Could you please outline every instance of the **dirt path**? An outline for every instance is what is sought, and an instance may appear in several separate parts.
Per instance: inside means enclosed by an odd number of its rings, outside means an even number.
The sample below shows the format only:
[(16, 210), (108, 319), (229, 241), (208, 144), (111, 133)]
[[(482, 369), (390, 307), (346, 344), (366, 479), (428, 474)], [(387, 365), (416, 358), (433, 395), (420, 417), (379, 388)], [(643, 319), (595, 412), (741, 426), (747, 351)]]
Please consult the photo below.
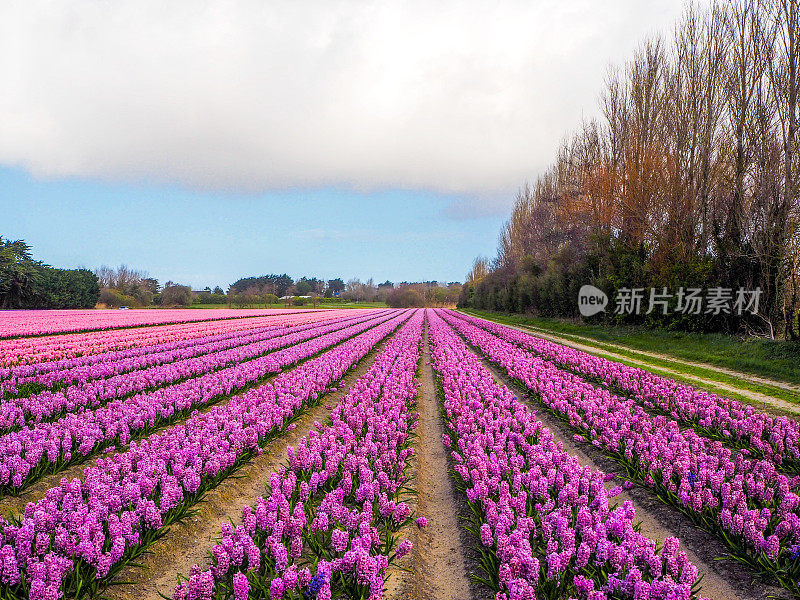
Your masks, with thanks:
[(237, 524), (241, 522), (241, 511), (246, 504), (254, 504), (256, 498), (262, 494), (271, 473), (279, 468), (286, 458), (286, 448), (297, 444), (314, 425), (315, 421), (324, 422), (355, 380), (365, 374), (391, 336), (374, 348), (369, 358), (361, 361), (356, 368), (348, 373), (338, 385), (339, 391), (324, 396), (323, 403), (302, 415), (294, 429), (285, 433), (269, 443), (261, 454), (207, 493), (203, 501), (195, 506), (197, 513), (182, 522), (171, 525), (164, 536), (153, 546), (152, 551), (137, 560), (143, 567), (127, 567), (117, 578), (130, 584), (110, 586), (104, 595), (111, 600), (161, 600), (160, 593), (171, 598), (178, 573), (186, 575), (195, 563), (206, 569), (209, 563), (208, 555), (220, 530), (221, 523), (230, 519)]
[[(703, 368), (758, 384), (776, 387), (792, 393), (800, 394), (800, 385), (737, 371), (709, 363), (688, 361), (675, 356), (637, 349), (606, 341), (600, 342), (605, 346), (642, 355), (648, 357), (677, 363), (686, 366)], [(608, 352), (604, 349), (592, 345), (597, 342), (591, 338), (573, 334), (565, 338), (551, 333), (543, 329), (531, 326), (526, 326), (530, 331), (535, 332), (535, 335), (543, 337), (548, 335), (556, 339), (564, 340), (558, 343), (570, 342), (575, 343), (585, 342), (588, 347), (593, 347), (595, 351)], [(574, 342), (575, 338), (581, 342)]]
[[(777, 409), (782, 413), (800, 414), (800, 404), (790, 402), (765, 394), (737, 387), (727, 383), (703, 378), (699, 376), (656, 365), (627, 356), (575, 341), (571, 339), (552, 334), (541, 329), (503, 324), (508, 327), (560, 344), (614, 361), (627, 362), (650, 371), (656, 370), (662, 373), (683, 378), (695, 383), (710, 386), (746, 397), (756, 403)], [(773, 386), (800, 395), (800, 386), (746, 374), (703, 363), (693, 363), (665, 355), (635, 350), (623, 346), (603, 343), (609, 346), (663, 360), (671, 361), (685, 365), (709, 369), (753, 383)]]
[(452, 479), (449, 475), (448, 457), (442, 441), (443, 429), (438, 407), (426, 327), (424, 341), (422, 380), (418, 402), (420, 417), (416, 443), (417, 467), (418, 514), (427, 518), (429, 526), (417, 532), (412, 553), (413, 573), (394, 598), (412, 598), (416, 600), (473, 600), (478, 594), (468, 575), (472, 567), (466, 549), (466, 534), (459, 521), (459, 516), (463, 514)]
[[(695, 526), (677, 510), (661, 502), (647, 489), (635, 487), (615, 498), (619, 504), (627, 500), (632, 501), (636, 510), (636, 519), (641, 522), (641, 533), (660, 544), (669, 536), (676, 536), (689, 559), (699, 570), (703, 577), (701, 595), (712, 600), (746, 600), (788, 597), (782, 589), (753, 581), (752, 570), (734, 561), (717, 559), (727, 554), (727, 549), (721, 541)], [(509, 387), (535, 411), (537, 417), (550, 431), (556, 440), (562, 442), (565, 451), (577, 457), (582, 464), (611, 473), (618, 472), (621, 468), (619, 464), (589, 443), (576, 443), (573, 438), (574, 432), (564, 423), (543, 409), (535, 402), (527, 397), (526, 390), (511, 381), (508, 376), (484, 358), (485, 365), (499, 382)], [(619, 485), (620, 481), (608, 482), (608, 487)]]

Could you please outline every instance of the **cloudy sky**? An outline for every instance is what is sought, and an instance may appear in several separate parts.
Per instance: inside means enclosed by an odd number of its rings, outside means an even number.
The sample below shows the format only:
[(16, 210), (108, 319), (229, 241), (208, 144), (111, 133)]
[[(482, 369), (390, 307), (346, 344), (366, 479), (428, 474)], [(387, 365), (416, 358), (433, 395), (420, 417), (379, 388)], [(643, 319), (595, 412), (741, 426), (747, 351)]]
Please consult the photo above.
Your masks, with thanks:
[(126, 263), (157, 276), (199, 286), (231, 283), (237, 277), (265, 272), (404, 280), (461, 280), (476, 254), (494, 254), (496, 237), (518, 187), (548, 166), (560, 141), (584, 119), (597, 115), (597, 100), (608, 65), (623, 63), (646, 36), (668, 31), (684, 6), (680, 0), (578, 0), (374, 2), (159, 1), (135, 0), (52, 2), (0, 0), (0, 236), (28, 240), (38, 258), (62, 267)]

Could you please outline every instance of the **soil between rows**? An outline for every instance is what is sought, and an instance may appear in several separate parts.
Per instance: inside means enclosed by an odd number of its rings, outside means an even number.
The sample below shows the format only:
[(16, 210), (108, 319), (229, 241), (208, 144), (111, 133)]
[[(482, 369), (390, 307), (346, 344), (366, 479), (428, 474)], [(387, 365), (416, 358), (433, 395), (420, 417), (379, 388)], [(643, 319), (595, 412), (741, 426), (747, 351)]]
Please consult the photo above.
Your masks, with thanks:
[[(783, 589), (755, 580), (749, 568), (735, 561), (722, 559), (728, 554), (727, 547), (717, 538), (694, 525), (676, 509), (661, 502), (649, 490), (637, 486), (614, 498), (620, 504), (626, 500), (633, 502), (636, 512), (636, 520), (640, 522), (640, 533), (662, 545), (666, 537), (673, 536), (678, 538), (691, 563), (696, 565), (702, 578), (700, 595), (713, 600), (746, 600), (790, 597)], [(555, 440), (561, 442), (565, 451), (578, 458), (581, 464), (609, 473), (619, 472), (621, 468), (618, 463), (588, 442), (578, 443), (573, 438), (574, 432), (563, 422), (545, 410), (534, 400), (529, 397), (526, 389), (512, 380), (489, 360), (478, 353), (478, 355), (497, 381), (508, 387), (535, 413), (537, 418), (549, 429)], [(619, 485), (621, 481), (612, 480), (607, 487)]]

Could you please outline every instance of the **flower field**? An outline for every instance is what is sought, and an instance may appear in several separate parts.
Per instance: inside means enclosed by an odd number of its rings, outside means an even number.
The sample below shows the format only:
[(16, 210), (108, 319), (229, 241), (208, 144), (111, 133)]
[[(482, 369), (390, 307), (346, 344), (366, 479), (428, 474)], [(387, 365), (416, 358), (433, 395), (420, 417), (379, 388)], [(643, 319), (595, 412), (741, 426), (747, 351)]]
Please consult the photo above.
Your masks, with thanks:
[[(799, 431), (796, 422), (641, 371), (575, 351), (513, 329), (444, 309), (388, 310), (302, 311), (120, 311), (120, 315), (92, 311), (0, 316), (0, 446), (0, 599), (117, 598), (233, 599), (428, 598), (693, 600), (737, 597), (714, 559), (673, 532), (649, 534), (642, 528), (659, 515), (629, 499), (633, 486), (687, 523), (699, 526), (703, 543), (719, 545), (743, 578), (761, 578), (759, 591), (800, 597)], [(454, 511), (463, 528), (443, 526), (443, 511)], [(613, 460), (618, 472), (609, 473), (595, 463), (595, 456)], [(453, 573), (466, 582), (454, 589)]]
[(124, 311), (110, 309), (106, 310), (57, 310), (47, 311), (21, 310), (5, 311), (0, 326), (0, 338), (6, 338), (26, 336), (38, 336), (51, 334), (124, 328), (171, 323), (184, 323), (249, 317), (255, 314), (262, 315), (273, 315), (285, 312), (279, 309), (253, 310), (220, 309), (213, 312), (202, 309), (166, 309), (160, 310), (136, 309)]

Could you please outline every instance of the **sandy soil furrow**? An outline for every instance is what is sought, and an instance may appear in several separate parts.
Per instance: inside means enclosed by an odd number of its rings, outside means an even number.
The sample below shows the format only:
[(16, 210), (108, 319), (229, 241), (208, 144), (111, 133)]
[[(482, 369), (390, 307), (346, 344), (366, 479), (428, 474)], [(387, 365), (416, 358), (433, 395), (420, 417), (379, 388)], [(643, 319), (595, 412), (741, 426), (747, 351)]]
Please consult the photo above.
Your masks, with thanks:
[[(749, 600), (773, 597), (789, 597), (779, 588), (753, 580), (753, 574), (748, 568), (732, 560), (718, 560), (727, 554), (727, 547), (714, 536), (698, 528), (676, 509), (662, 503), (648, 489), (635, 487), (615, 498), (617, 502), (632, 501), (636, 510), (636, 517), (641, 523), (641, 533), (661, 544), (666, 537), (673, 536), (678, 538), (690, 561), (697, 566), (703, 578), (701, 595), (714, 600)], [(550, 431), (555, 439), (563, 443), (564, 450), (577, 457), (582, 464), (611, 473), (619, 472), (620, 468), (618, 463), (588, 442), (578, 443), (573, 440), (574, 432), (563, 422), (545, 410), (535, 401), (529, 398), (525, 390), (489, 361), (484, 358), (484, 364), (493, 374), (496, 380), (509, 387), (535, 411), (537, 416)], [(613, 480), (608, 486), (620, 485), (621, 481)]]

